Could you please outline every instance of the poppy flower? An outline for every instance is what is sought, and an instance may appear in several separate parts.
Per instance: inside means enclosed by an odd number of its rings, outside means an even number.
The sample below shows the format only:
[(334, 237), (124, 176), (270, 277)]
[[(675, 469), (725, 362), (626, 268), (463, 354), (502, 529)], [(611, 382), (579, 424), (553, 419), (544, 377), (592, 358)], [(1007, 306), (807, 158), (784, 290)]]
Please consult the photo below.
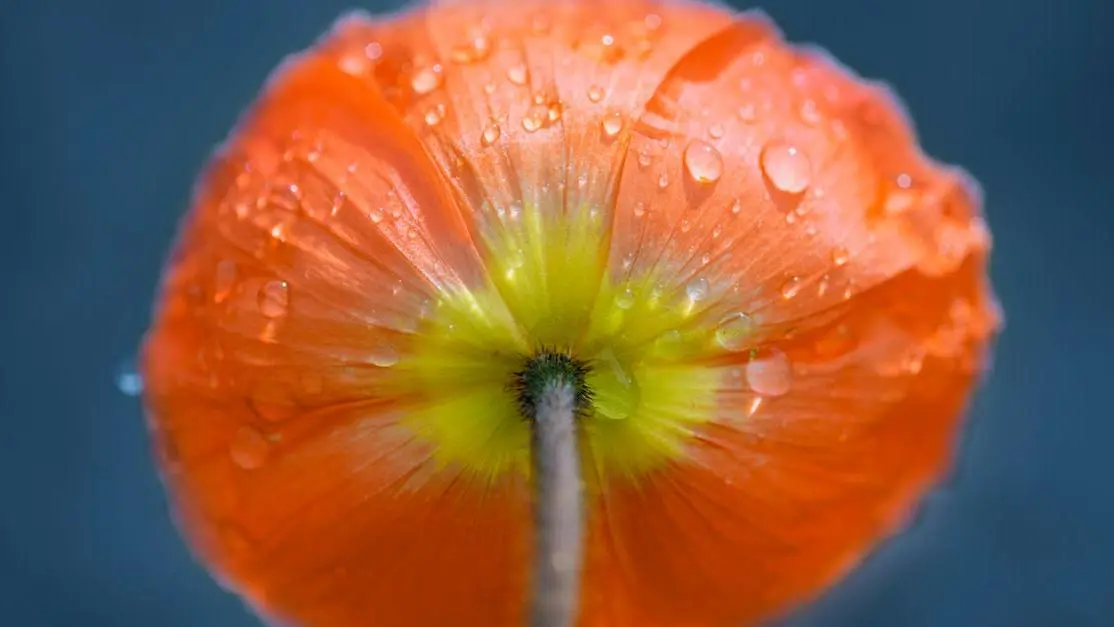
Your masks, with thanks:
[[(946, 470), (966, 400), (982, 374), (1000, 318), (987, 275), (990, 238), (974, 181), (925, 155), (894, 97), (814, 50), (790, 46), (763, 16), (675, 0), (596, 2), (475, 0), (421, 5), (387, 17), (345, 16), (319, 43), (281, 65), (204, 172), (168, 265), (142, 359), (149, 424), (182, 528), (205, 565), (268, 619), (311, 627), (514, 626), (528, 620), (539, 552), (539, 404), (559, 401), (574, 415), (574, 461), (580, 529), (563, 528), (573, 599), (580, 627), (712, 627), (751, 624), (813, 596), (900, 525), (921, 493)], [(534, 394), (534, 386), (563, 381), (566, 397)]]

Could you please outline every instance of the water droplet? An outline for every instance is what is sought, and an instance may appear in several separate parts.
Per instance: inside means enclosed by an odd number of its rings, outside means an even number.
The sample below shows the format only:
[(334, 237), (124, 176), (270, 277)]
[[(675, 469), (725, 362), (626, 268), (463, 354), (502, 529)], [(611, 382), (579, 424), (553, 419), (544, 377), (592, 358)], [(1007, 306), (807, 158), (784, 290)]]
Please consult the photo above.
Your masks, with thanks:
[(725, 134), (725, 130), (722, 124), (715, 123), (708, 127), (708, 136), (712, 139), (721, 139)]
[(486, 36), (481, 33), (476, 33), (468, 42), (453, 47), (450, 53), (450, 59), (456, 63), (464, 65), (476, 62), (484, 59), (489, 55), (491, 48), (490, 40)]
[(115, 380), (116, 387), (122, 393), (130, 397), (134, 397), (138, 396), (143, 392), (144, 386), (144, 382), (142, 376), (138, 373), (134, 359), (130, 358), (123, 361), (117, 369)]
[(695, 182), (703, 184), (713, 183), (719, 180), (723, 172), (723, 161), (722, 156), (716, 148), (701, 140), (693, 140), (687, 146), (684, 152), (683, 159), (685, 168)]
[(237, 429), (231, 441), (229, 450), (234, 463), (245, 470), (251, 470), (256, 469), (264, 465), (270, 453), (270, 445), (265, 436), (256, 429), (245, 425)]
[(501, 132), (500, 128), (497, 123), (493, 122), (487, 125), (483, 130), (481, 140), (484, 146), (489, 146), (496, 142), (500, 138)]
[(547, 114), (547, 110), (545, 106), (535, 105), (528, 110), (521, 122), (523, 129), (529, 133), (533, 133), (543, 127)]
[(371, 210), (368, 215), (370, 220), (375, 224), (381, 223), (385, 217), (382, 208), (377, 208)]
[(338, 190), (334, 196), (333, 199), (330, 210), (330, 215), (334, 217), (338, 214), (340, 210), (344, 205), (346, 201), (346, 196), (345, 192)]
[(709, 283), (707, 279), (702, 277), (699, 277), (687, 284), (685, 290), (686, 294), (690, 301), (697, 302), (701, 300), (707, 296), (709, 288)]
[(261, 313), (265, 316), (271, 318), (275, 318), (283, 316), (287, 313), (289, 302), (289, 287), (287, 281), (275, 280), (268, 282), (261, 287), (258, 296), (258, 306)]
[(619, 134), (623, 127), (623, 120), (621, 114), (617, 112), (605, 117), (601, 124), (603, 132), (606, 138), (612, 139)]
[(516, 64), (507, 69), (506, 74), (507, 78), (512, 84), (519, 85), (525, 85), (528, 80), (528, 73), (525, 65), (520, 64)]
[(427, 126), (435, 126), (442, 121), (444, 113), (444, 105), (437, 105), (439, 106), (429, 109), (424, 116), (424, 120)]
[(632, 307), (635, 301), (635, 296), (632, 290), (628, 288), (626, 288), (616, 294), (614, 299), (615, 305), (621, 309), (628, 309)]
[(837, 246), (832, 250), (831, 257), (833, 263), (838, 267), (844, 266), (849, 260), (849, 251), (844, 246)]
[(774, 397), (786, 394), (791, 386), (791, 366), (788, 358), (782, 351), (775, 349), (769, 349), (756, 353), (746, 367), (746, 376), (747, 382), (751, 389), (760, 394), (767, 397)]
[(638, 165), (640, 169), (645, 169), (650, 166), (652, 162), (652, 158), (648, 153), (644, 152), (640, 152), (638, 156)]
[(798, 276), (792, 276), (782, 286), (780, 290), (783, 299), (789, 300), (795, 297), (799, 292), (802, 286), (802, 279)]
[(434, 66), (419, 69), (411, 78), (411, 88), (419, 95), (426, 94), (437, 88), (442, 83), (442, 69), (440, 65), (432, 65)]
[(741, 201), (739, 199), (735, 199), (731, 206), (730, 210), (733, 215), (738, 215), (741, 213), (742, 209)]
[(590, 102), (596, 103), (600, 101), (604, 97), (605, 93), (604, 89), (597, 85), (593, 85), (588, 88), (587, 95)]
[(658, 179), (658, 185), (659, 189), (663, 190), (667, 188), (670, 182), (669, 178), (667, 173), (662, 172)]
[(645, 203), (641, 201), (635, 203), (633, 209), (633, 213), (635, 217), (642, 217), (646, 214), (647, 210)]
[(549, 123), (555, 123), (563, 116), (563, 105), (559, 102), (551, 102), (547, 108), (547, 119)]
[(399, 353), (391, 346), (387, 344), (379, 344), (372, 349), (368, 355), (368, 361), (374, 365), (381, 367), (391, 367), (398, 363), (400, 359)]
[(740, 107), (737, 111), (738, 117), (745, 122), (754, 122), (757, 117), (757, 113), (755, 105), (751, 102)]
[(791, 194), (799, 194), (808, 188), (811, 178), (811, 162), (807, 155), (795, 146), (778, 140), (765, 145), (760, 155), (760, 167), (770, 183), (779, 191)]
[(724, 349), (735, 352), (741, 351), (748, 346), (748, 341), (755, 329), (755, 322), (748, 314), (738, 312), (729, 315), (721, 320), (715, 331), (715, 340)]
[(816, 102), (814, 100), (808, 99), (803, 102), (800, 109), (800, 116), (803, 122), (807, 125), (813, 126), (819, 123), (821, 118), (819, 109)]
[(831, 279), (829, 274), (823, 274), (819, 280), (817, 287), (817, 295), (822, 298), (827, 292), (830, 286)]

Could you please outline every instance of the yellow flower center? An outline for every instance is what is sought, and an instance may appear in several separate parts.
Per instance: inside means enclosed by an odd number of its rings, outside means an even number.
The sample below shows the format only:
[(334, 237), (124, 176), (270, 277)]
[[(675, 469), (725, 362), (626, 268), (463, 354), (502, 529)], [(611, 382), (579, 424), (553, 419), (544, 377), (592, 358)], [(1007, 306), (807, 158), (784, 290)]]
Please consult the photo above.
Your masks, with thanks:
[(442, 294), (417, 335), (411, 354), (396, 366), (400, 385), (410, 386), (427, 401), (407, 412), (406, 424), (432, 445), (437, 462), (460, 466), (480, 481), (492, 481), (507, 472), (529, 473), (529, 428), (512, 389), (515, 377), (529, 358), (544, 347), (566, 352), (590, 368), (586, 381), (593, 401), (580, 420), (586, 456), (599, 476), (635, 476), (681, 456), (694, 426), (714, 418), (716, 394), (726, 370), (707, 363), (723, 340), (700, 313), (706, 284), (666, 285), (651, 275), (634, 276), (610, 267), (608, 227), (601, 212), (585, 211), (554, 215), (527, 209), (509, 209), (480, 231), (490, 284), (478, 289)]

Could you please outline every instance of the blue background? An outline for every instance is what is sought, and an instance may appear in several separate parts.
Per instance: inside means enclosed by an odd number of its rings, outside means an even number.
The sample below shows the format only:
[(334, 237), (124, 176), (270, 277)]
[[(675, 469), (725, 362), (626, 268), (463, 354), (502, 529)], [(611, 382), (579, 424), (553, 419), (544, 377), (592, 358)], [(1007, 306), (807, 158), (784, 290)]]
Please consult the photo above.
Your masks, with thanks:
[[(137, 401), (118, 392), (114, 380), (145, 326), (158, 272), (197, 170), (281, 57), (309, 44), (348, 5), (337, 1), (53, 2), (10, 0), (0, 5), (0, 578), (0, 625), (16, 627), (237, 627), (257, 624), (236, 599), (221, 591), (192, 560), (171, 524), (150, 457)], [(938, 0), (927, 2), (769, 0), (763, 6), (793, 40), (819, 43), (863, 75), (890, 80), (909, 105), (929, 153), (968, 168), (984, 185), (996, 247), (993, 274), (1008, 320), (992, 376), (974, 404), (956, 478), (929, 496), (916, 524), (813, 606), (790, 619), (792, 627), (953, 627), (1114, 627), (1114, 413), (1108, 400), (1114, 385), (1114, 193), (1114, 1)]]

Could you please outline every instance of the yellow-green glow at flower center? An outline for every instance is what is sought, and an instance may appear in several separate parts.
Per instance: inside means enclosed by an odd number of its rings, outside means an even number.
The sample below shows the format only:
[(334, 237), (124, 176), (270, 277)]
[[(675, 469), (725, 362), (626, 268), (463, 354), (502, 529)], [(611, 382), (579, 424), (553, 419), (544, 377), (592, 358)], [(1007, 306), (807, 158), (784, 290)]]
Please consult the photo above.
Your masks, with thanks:
[(682, 286), (665, 285), (654, 275), (621, 280), (608, 259), (609, 237), (598, 213), (587, 211), (546, 218), (538, 211), (521, 210), (485, 228), (483, 244), (491, 283), (481, 288), (443, 296), (416, 337), (411, 353), (398, 366), (399, 375), (423, 393), (425, 402), (407, 412), (406, 425), (432, 445), (437, 462), (460, 466), (481, 480), (490, 481), (507, 472), (529, 473), (529, 424), (521, 415), (511, 383), (527, 359), (542, 347), (565, 351), (590, 367), (586, 382), (594, 399), (581, 421), (586, 456), (601, 475), (634, 476), (682, 456), (694, 427), (715, 417), (716, 395), (726, 371), (707, 362), (719, 352), (715, 325), (701, 319)]

